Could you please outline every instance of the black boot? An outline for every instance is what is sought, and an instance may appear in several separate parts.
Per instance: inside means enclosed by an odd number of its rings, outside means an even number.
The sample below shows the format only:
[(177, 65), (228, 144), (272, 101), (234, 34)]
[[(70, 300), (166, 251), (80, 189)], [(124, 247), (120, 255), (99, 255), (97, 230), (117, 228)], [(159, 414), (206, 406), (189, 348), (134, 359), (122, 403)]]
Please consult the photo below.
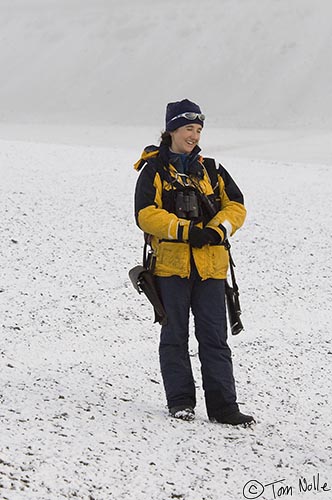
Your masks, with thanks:
[(210, 416), (209, 419), (211, 422), (225, 424), (234, 425), (238, 425), (249, 426), (255, 423), (253, 416), (249, 415), (242, 414), (238, 409), (236, 412), (226, 415), (224, 415)]
[(236, 402), (236, 395), (234, 394), (233, 400), (226, 401), (223, 395), (222, 391), (205, 391), (205, 398), (207, 413), (210, 420), (218, 420), (218, 418), (223, 416), (237, 413), (239, 410), (238, 404)]

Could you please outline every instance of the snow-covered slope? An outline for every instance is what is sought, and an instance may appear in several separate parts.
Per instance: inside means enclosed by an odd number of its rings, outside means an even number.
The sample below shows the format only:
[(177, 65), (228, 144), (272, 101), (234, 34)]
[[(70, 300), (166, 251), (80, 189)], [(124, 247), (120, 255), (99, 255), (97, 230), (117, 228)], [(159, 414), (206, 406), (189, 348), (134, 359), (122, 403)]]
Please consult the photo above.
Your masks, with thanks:
[[(164, 2), (153, 0), (2, 0), (0, 4), (0, 319), (0, 500), (172, 500), (209, 500), (270, 499), (287, 495), (300, 500), (315, 496), (313, 477), (332, 489), (331, 478), (331, 244), (331, 128), (332, 124), (330, 0), (171, 0)], [(205, 412), (196, 343), (192, 333), (190, 348), (197, 383), (198, 403), (195, 423), (174, 422), (167, 415), (158, 362), (158, 327), (153, 325), (151, 307), (130, 287), (128, 269), (141, 261), (142, 234), (134, 225), (132, 196), (137, 175), (131, 167), (145, 144), (157, 142), (167, 101), (187, 97), (199, 101), (208, 117), (202, 140), (203, 151), (223, 162), (244, 191), (248, 213), (246, 224), (234, 237), (233, 248), (241, 294), (245, 332), (231, 340), (240, 408), (255, 415), (258, 424), (252, 429), (234, 429), (208, 423)], [(228, 130), (229, 127), (254, 127), (258, 130)]]
[(330, 24), (332, 5), (329, 0), (206, 0), (171, 0), (167, 1), (143, 0), (136, 2), (125, 0), (2, 0), (0, 7), (0, 64), (2, 77), (0, 87), (0, 120), (13, 122), (50, 121), (81, 123), (124, 124), (149, 124), (161, 126), (165, 103), (186, 96), (201, 103), (211, 122), (223, 127), (294, 127), (329, 128), (332, 124), (332, 97), (331, 84), (332, 34)]
[(152, 312), (147, 302), (132, 289), (126, 271), (140, 261), (142, 236), (133, 221), (132, 194), (137, 175), (129, 166), (137, 159), (127, 149), (74, 147), (1, 141), (0, 154), (0, 259), (1, 263), (0, 286), (1, 347), (0, 356), (0, 496), (2, 500), (56, 500), (61, 499), (100, 500), (237, 500), (251, 497), (265, 486), (264, 500), (273, 499), (272, 481), (284, 480), (276, 486), (291, 486), (293, 499), (307, 498), (299, 490), (299, 482), (320, 474), (321, 485), (331, 477), (331, 314), (331, 236), (329, 221), (331, 193), (331, 169), (327, 166), (229, 159), (224, 162), (246, 194), (249, 219), (233, 240), (233, 251), (241, 293), (245, 333), (230, 339), (241, 408), (254, 414), (258, 422), (254, 429), (233, 429), (208, 423), (205, 413), (196, 342), (191, 337), (191, 351), (198, 392), (197, 420), (189, 424), (168, 419), (158, 363), (158, 327), (152, 325)]

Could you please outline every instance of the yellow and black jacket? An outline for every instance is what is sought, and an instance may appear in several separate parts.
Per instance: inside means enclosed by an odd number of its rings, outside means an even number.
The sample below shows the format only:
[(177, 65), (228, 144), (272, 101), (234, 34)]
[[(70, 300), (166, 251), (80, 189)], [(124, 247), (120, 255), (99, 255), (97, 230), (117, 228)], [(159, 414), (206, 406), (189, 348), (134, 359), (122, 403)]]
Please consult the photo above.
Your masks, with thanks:
[[(201, 227), (209, 227), (218, 232), (222, 241), (232, 235), (243, 224), (246, 214), (242, 193), (226, 170), (220, 164), (217, 170), (214, 161), (200, 156), (200, 149), (197, 145), (190, 156), (189, 168), (186, 175), (181, 175), (174, 164), (168, 148), (163, 145), (159, 147), (153, 146), (146, 147), (135, 166), (136, 171), (142, 169), (136, 186), (135, 197), (135, 215), (137, 224), (141, 230), (152, 236), (151, 243), (156, 259), (155, 263), (154, 274), (165, 277), (175, 275), (185, 278), (189, 278), (193, 259), (199, 274), (203, 280), (208, 278), (225, 279), (227, 274), (228, 264), (228, 252), (222, 244), (214, 245), (206, 245), (201, 248), (193, 248), (189, 245), (188, 238), (190, 228), (194, 223)], [(194, 221), (179, 217), (176, 214), (174, 198), (181, 189), (194, 189), (207, 197), (215, 208), (213, 217), (201, 206), (200, 211), (200, 217)], [(215, 180), (207, 167), (208, 161), (211, 168), (211, 160), (215, 173)], [(217, 186), (212, 182), (216, 180)]]

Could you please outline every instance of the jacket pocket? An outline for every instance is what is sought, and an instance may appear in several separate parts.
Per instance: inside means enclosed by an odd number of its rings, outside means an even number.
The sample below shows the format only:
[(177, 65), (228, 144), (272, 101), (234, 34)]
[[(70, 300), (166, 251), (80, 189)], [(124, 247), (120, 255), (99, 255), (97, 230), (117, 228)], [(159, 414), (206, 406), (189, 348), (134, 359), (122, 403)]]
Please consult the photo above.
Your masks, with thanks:
[(213, 278), (216, 279), (225, 279), (227, 275), (228, 263), (228, 254), (224, 247), (220, 245), (207, 245), (200, 249), (195, 249), (194, 253), (194, 257), (197, 268), (200, 275), (203, 279)]
[(228, 264), (228, 253), (224, 246), (219, 245), (213, 246), (213, 245), (208, 247), (209, 257), (211, 268), (211, 276), (218, 278), (225, 278), (227, 274)]
[(186, 277), (189, 275), (190, 259), (190, 252), (188, 243), (163, 241), (159, 243), (156, 253), (156, 262), (155, 273), (156, 275), (165, 276), (177, 275), (181, 277)]

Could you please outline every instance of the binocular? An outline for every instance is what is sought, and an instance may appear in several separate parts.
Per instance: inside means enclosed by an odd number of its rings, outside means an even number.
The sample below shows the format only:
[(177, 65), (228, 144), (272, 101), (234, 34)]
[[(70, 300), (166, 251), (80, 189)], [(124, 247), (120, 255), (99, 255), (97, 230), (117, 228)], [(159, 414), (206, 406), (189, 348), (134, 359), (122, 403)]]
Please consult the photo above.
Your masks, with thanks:
[(194, 190), (188, 190), (186, 191), (178, 191), (176, 197), (175, 210), (178, 217), (189, 220), (194, 220), (199, 218), (199, 205), (197, 196)]

